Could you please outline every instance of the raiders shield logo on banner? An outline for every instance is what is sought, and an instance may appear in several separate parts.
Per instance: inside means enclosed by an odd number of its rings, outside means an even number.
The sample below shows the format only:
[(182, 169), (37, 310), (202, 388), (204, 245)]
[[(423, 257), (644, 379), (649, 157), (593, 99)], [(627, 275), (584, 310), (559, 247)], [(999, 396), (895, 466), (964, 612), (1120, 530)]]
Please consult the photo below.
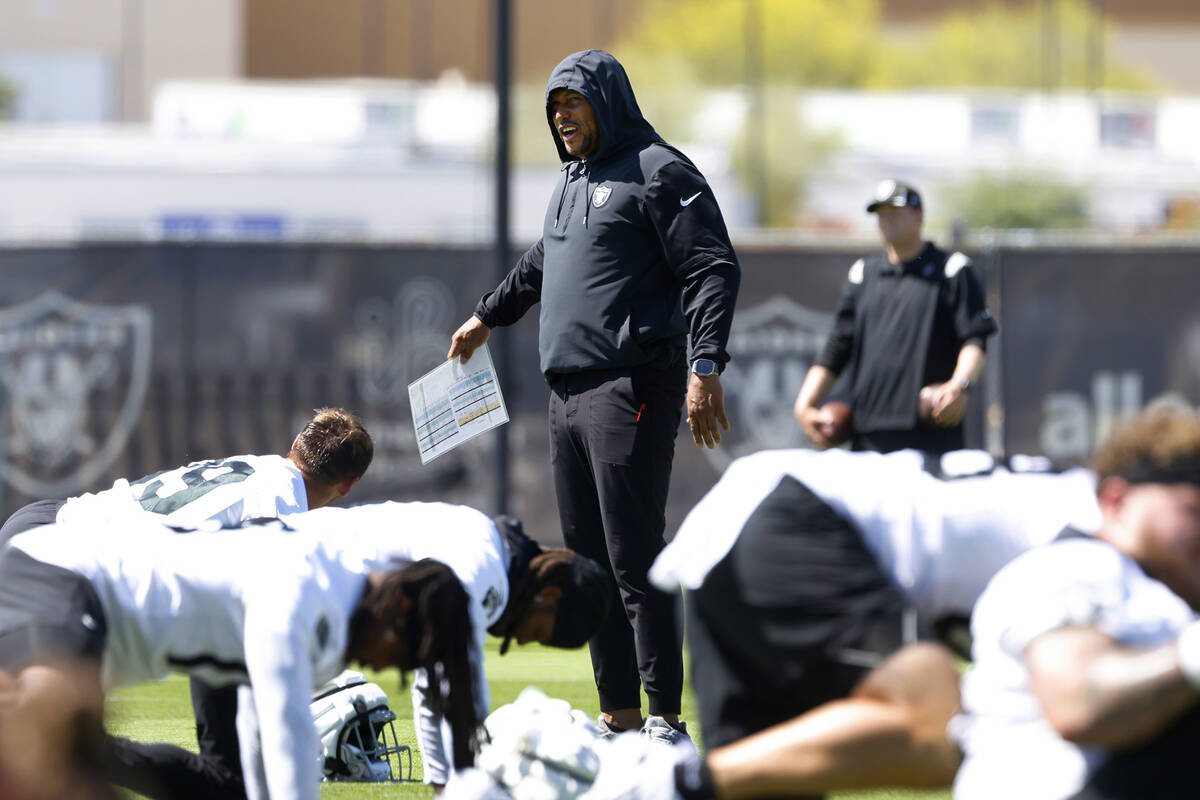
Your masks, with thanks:
[(612, 190), (610, 186), (598, 186), (593, 193), (592, 201), (594, 206), (598, 208), (605, 204), (605, 203), (610, 197)]
[(24, 304), (0, 310), (0, 395), (4, 420), (0, 452), (4, 480), (25, 495), (36, 498), (66, 497), (77, 493), (103, 476), (125, 445), (141, 413), (149, 377), (152, 319), (150, 311), (140, 306), (115, 307), (84, 304), (52, 291)]
[(794, 402), (808, 370), (820, 354), (832, 324), (832, 314), (812, 311), (781, 295), (776, 295), (756, 307), (738, 311), (733, 321), (727, 350), (735, 355), (722, 375), (721, 382), (730, 419), (736, 421), (731, 432), (723, 433), (721, 446), (712, 449), (702, 447), (702, 451), (720, 473), (732, 460), (768, 448), (813, 447), (793, 415)]
[(366, 403), (375, 408), (408, 407), (407, 385), (444, 359), (446, 347), (446, 331), (455, 325), (455, 294), (447, 283), (434, 277), (417, 277), (403, 283), (392, 297), (372, 296), (359, 302), (353, 312), (353, 327), (349, 334), (351, 358), (355, 368), (357, 388)]

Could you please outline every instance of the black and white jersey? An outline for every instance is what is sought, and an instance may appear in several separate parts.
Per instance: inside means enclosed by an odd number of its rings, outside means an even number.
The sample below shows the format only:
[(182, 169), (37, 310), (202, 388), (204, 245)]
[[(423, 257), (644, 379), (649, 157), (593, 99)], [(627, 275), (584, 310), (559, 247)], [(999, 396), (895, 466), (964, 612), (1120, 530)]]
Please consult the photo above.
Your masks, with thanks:
[(998, 464), (983, 451), (957, 451), (934, 457), (912, 450), (886, 454), (837, 450), (773, 450), (738, 459), (685, 519), (677, 535), (657, 559), (650, 572), (651, 579), (665, 591), (680, 586), (699, 589), (709, 571), (731, 550), (748, 518), (786, 475), (799, 481), (855, 527), (878, 562), (921, 616), (931, 620), (947, 614), (968, 614), (985, 585), (1001, 566), (1031, 547), (1052, 540), (1066, 525), (1093, 531), (1099, 522), (1092, 473), (1078, 468), (1062, 473), (1023, 471)]
[(213, 685), (249, 684), (254, 694), (271, 797), (317, 799), (319, 790), (318, 743), (308, 708), (312, 690), (343, 670), (350, 618), (365, 588), (366, 574), (347, 568), (311, 541), (268, 527), (233, 531), (179, 533), (143, 513), (107, 525), (52, 524), (14, 537), (9, 544), (37, 560), (76, 572), (88, 580), (99, 598), (108, 630), (101, 662), (105, 686), (126, 685), (158, 680), (173, 671), (191, 674)]
[(1021, 555), (998, 573), (979, 599), (972, 621), (974, 663), (963, 679), (963, 714), (954, 719), (949, 730), (966, 756), (955, 781), (955, 799), (1018, 798), (1025, 800), (1065, 800), (1083, 788), (1089, 776), (1106, 761), (1108, 754), (1101, 746), (1079, 746), (1061, 738), (1043, 716), (1023, 660), (1024, 649), (1040, 635), (1065, 626), (1091, 626), (1129, 647), (1150, 648), (1171, 641), (1196, 616), (1186, 603), (1163, 584), (1147, 575), (1136, 562), (1104, 541), (1084, 537), (1061, 540)]
[(174, 469), (151, 474), (131, 483), (124, 479), (117, 480), (110, 489), (70, 499), (58, 512), (57, 521), (65, 523), (80, 522), (91, 524), (140, 511), (164, 516), (167, 524), (192, 527), (209, 520), (226, 527), (235, 526), (246, 520), (306, 511), (308, 507), (303, 475), (299, 469), (285, 457), (276, 455), (239, 455), (226, 458), (194, 462)]
[[(432, 558), (451, 567), (468, 592), (473, 633), (470, 654), (474, 675), (476, 705), (482, 719), (490, 708), (490, 693), (484, 667), (484, 648), (488, 630), (501, 616), (509, 601), (508, 569), (510, 553), (491, 518), (468, 506), (421, 502), (385, 502), (348, 507), (326, 507), (283, 518), (285, 523), (301, 537), (311, 537), (348, 569), (364, 573), (394, 569), (398, 561)], [(426, 782), (445, 784), (453, 764), (448, 728), (430, 706), (425, 677), (419, 674), (414, 680), (414, 723), (422, 755)]]

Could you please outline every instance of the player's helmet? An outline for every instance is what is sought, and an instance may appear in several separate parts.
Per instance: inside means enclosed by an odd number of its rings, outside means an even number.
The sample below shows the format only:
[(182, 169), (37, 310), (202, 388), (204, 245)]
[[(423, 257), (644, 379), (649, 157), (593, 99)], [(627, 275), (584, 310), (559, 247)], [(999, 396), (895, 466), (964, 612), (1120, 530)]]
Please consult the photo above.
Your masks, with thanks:
[(396, 715), (388, 706), (386, 694), (379, 685), (367, 682), (362, 672), (346, 671), (319, 689), (309, 705), (322, 748), (322, 771), (326, 781), (363, 781), (372, 782), (412, 780), (412, 753), (408, 746), (399, 744), (393, 726)]

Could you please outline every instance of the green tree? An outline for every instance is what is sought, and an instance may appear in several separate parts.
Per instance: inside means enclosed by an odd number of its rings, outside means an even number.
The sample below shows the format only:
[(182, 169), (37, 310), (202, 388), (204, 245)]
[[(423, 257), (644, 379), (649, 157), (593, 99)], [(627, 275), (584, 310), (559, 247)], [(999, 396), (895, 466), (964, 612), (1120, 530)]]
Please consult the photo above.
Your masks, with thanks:
[[(1110, 25), (1084, 0), (1056, 0), (1048, 10), (1040, 3), (1012, 6), (990, 4), (973, 10), (952, 12), (914, 42), (892, 43), (888, 66), (871, 77), (871, 84), (883, 88), (904, 88), (916, 86), (1042, 88), (1049, 82), (1052, 88), (1094, 88), (1148, 90), (1155, 85), (1147, 74), (1112, 57)], [(1092, 76), (1093, 53), (1103, 53), (1103, 75)], [(1089, 85), (1097, 78), (1100, 86)], [(1053, 74), (1045, 75), (1048, 66)]]
[[(793, 224), (807, 175), (837, 149), (837, 143), (808, 132), (787, 92), (812, 88), (901, 89), (919, 87), (990, 87), (1039, 88), (1047, 82), (1046, 67), (1052, 68), (1055, 87), (1087, 88), (1096, 77), (1106, 89), (1152, 89), (1152, 81), (1133, 67), (1112, 57), (1110, 25), (1085, 0), (1053, 0), (1049, 17), (1045, 3), (991, 4), (950, 13), (921, 32), (891, 33), (881, 26), (879, 0), (647, 0), (640, 22), (612, 50), (628, 67), (645, 109), (656, 102), (649, 98), (669, 98), (667, 113), (650, 117), (664, 135), (688, 141), (688, 101), (707, 90), (757, 84), (764, 96), (770, 95), (760, 114), (748, 113), (741, 134), (732, 145), (735, 170), (752, 197), (761, 194), (760, 223), (772, 225)], [(1018, 178), (1016, 194), (996, 193), (997, 209), (969, 222), (1001, 226), (1072, 227), (1082, 223), (1083, 206), (1074, 189)], [(1053, 45), (1058, 56), (1051, 65), (1042, 58), (1046, 30), (1054, 30)], [(986, 194), (995, 181), (985, 179), (963, 198)], [(1103, 52), (1103, 76), (1092, 73), (1097, 52)]]
[[(713, 87), (746, 83), (748, 56), (757, 55), (764, 80), (769, 84), (825, 87), (862, 86), (875, 69), (879, 23), (878, 0), (654, 0), (646, 2), (640, 23), (633, 26), (631, 35), (618, 46), (631, 63), (667, 64), (682, 61), (700, 82)], [(646, 74), (679, 74), (679, 67), (654, 68)]]
[[(1053, 0), (1048, 19), (1044, 3), (1031, 1), (1019, 5), (994, 3), (949, 13), (923, 33), (890, 34), (880, 25), (879, 0), (647, 0), (641, 17), (628, 36), (613, 48), (624, 60), (651, 68), (641, 74), (678, 77), (681, 62), (695, 79), (706, 86), (728, 86), (747, 82), (748, 62), (754, 49), (765, 84), (814, 88), (898, 88), (940, 86), (970, 86), (1034, 88), (1044, 85), (1042, 53), (1049, 19), (1057, 35), (1051, 38), (1058, 56), (1053, 66), (1059, 88), (1090, 88), (1092, 54), (1099, 44), (1103, 55), (1103, 89), (1148, 89), (1154, 82), (1142, 71), (1113, 57), (1111, 26), (1086, 0)], [(758, 31), (747, 28), (757, 20)]]
[(0, 75), (0, 120), (6, 120), (11, 118), (14, 111), (17, 97), (17, 90), (14, 84)]
[(825, 162), (840, 147), (840, 136), (817, 133), (806, 126), (796, 109), (794, 90), (776, 87), (764, 92), (764, 113), (761, 119), (748, 115), (732, 147), (734, 168), (740, 183), (750, 196), (758, 199), (758, 223), (767, 227), (792, 227), (797, 224), (809, 177), (813, 168)]
[(949, 215), (974, 228), (1067, 230), (1085, 227), (1087, 223), (1085, 189), (1032, 175), (1005, 175), (982, 173), (960, 183), (946, 187), (945, 193)]

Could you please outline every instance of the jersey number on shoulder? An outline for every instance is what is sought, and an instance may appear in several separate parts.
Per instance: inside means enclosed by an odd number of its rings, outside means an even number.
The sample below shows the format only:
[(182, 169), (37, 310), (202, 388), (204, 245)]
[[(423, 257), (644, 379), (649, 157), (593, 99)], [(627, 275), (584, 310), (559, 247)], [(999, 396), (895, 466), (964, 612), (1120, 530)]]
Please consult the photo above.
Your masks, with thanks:
[(143, 487), (139, 497), (140, 504), (146, 511), (162, 515), (168, 515), (221, 486), (246, 480), (255, 470), (246, 461), (219, 459), (190, 464), (182, 470), (173, 470), (153, 474), (139, 480), (137, 485)]

